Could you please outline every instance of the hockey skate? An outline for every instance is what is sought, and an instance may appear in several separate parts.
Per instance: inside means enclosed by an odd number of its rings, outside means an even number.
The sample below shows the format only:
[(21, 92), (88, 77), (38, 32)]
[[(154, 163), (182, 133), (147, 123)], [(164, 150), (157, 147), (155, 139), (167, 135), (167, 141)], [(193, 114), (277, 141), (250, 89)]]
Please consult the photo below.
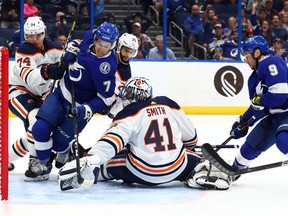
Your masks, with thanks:
[(49, 175), (52, 169), (52, 164), (53, 163), (49, 162), (46, 164), (45, 165), (40, 163), (40, 162), (38, 159), (31, 156), (30, 155), (28, 170), (27, 169), (25, 173), (25, 177), (24, 181), (29, 182), (42, 181), (47, 180), (49, 179)]

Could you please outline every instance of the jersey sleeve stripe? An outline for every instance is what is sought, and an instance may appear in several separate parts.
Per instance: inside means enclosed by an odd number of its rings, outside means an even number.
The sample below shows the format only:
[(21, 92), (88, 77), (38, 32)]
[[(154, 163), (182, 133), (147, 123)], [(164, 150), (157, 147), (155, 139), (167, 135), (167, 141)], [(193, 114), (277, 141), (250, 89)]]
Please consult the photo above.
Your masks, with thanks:
[(21, 78), (27, 85), (28, 83), (27, 82), (27, 78), (30, 73), (32, 70), (31, 68), (23, 68), (21, 72), (20, 73)]

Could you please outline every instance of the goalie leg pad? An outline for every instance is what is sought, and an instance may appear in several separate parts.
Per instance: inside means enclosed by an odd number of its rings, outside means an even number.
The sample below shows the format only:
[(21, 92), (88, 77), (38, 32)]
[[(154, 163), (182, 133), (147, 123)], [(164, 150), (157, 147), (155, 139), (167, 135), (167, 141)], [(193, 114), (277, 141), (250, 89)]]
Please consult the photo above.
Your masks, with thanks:
[(219, 170), (214, 166), (209, 164), (209, 160), (208, 162), (207, 160), (203, 162), (198, 164), (195, 168), (193, 173), (190, 177), (190, 178), (186, 180), (185, 184), (189, 187), (205, 189), (228, 190), (232, 182), (230, 176), (224, 173)]

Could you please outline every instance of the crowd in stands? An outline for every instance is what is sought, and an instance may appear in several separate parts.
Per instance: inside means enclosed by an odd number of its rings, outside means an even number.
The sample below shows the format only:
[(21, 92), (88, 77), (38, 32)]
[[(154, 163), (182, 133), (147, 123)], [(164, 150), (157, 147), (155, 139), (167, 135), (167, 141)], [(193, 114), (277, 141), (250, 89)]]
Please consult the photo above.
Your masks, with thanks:
[[(172, 21), (182, 29), (184, 33), (184, 39), (185, 57), (189, 58), (223, 60), (235, 60), (239, 59), (238, 50), (238, 14), (238, 0), (167, 0), (168, 31), (169, 25)], [(156, 46), (157, 40), (153, 41), (149, 35), (149, 29), (155, 20), (154, 14), (151, 10), (151, 6), (159, 13), (161, 21), (163, 14), (163, 0), (138, 0), (134, 2), (143, 8), (144, 13), (140, 13), (128, 14), (124, 21), (123, 27), (113, 13), (106, 12), (104, 8), (105, 4), (109, 4), (111, 0), (94, 0), (94, 15), (90, 14), (90, 1), (86, 0), (81, 0), (78, 6), (78, 0), (26, 0), (24, 7), (24, 18), (31, 16), (41, 16), (47, 27), (47, 37), (64, 45), (79, 5), (79, 13), (76, 28), (80, 34), (74, 37), (80, 36), (87, 30), (91, 28), (90, 23), (90, 18), (94, 17), (96, 27), (106, 20), (117, 25), (120, 34), (126, 32), (131, 33), (137, 36), (139, 44), (139, 51), (136, 58), (141, 58), (148, 59), (150, 50)], [(246, 39), (255, 35), (261, 35), (266, 38), (270, 46), (271, 54), (282, 56), (284, 60), (288, 60), (286, 55), (288, 46), (288, 0), (242, 0), (241, 19), (241, 42)], [(0, 45), (7, 44), (12, 51), (11, 57), (13, 57), (15, 50), (19, 44), (19, 40), (20, 0), (2, 0), (1, 3)], [(176, 33), (176, 37), (182, 37)], [(205, 57), (202, 53), (207, 53)], [(3, 35), (7, 36), (6, 40)], [(17, 39), (18, 42), (12, 40)]]

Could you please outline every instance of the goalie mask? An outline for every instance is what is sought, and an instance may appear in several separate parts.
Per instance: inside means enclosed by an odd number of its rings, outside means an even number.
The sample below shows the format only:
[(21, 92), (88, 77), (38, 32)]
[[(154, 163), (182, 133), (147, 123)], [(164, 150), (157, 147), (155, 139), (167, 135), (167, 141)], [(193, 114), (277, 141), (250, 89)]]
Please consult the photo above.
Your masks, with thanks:
[(29, 36), (34, 35), (42, 34), (42, 40), (44, 40), (45, 35), (46, 27), (44, 23), (40, 17), (34, 16), (36, 17), (29, 17), (26, 21), (24, 25), (24, 37), (26, 41)]
[(120, 91), (119, 96), (122, 100), (123, 104), (124, 107), (132, 103), (140, 101), (144, 101), (149, 99), (152, 98), (152, 87), (149, 83), (149, 80), (145, 78), (141, 77), (133, 77), (126, 81), (124, 88)]

